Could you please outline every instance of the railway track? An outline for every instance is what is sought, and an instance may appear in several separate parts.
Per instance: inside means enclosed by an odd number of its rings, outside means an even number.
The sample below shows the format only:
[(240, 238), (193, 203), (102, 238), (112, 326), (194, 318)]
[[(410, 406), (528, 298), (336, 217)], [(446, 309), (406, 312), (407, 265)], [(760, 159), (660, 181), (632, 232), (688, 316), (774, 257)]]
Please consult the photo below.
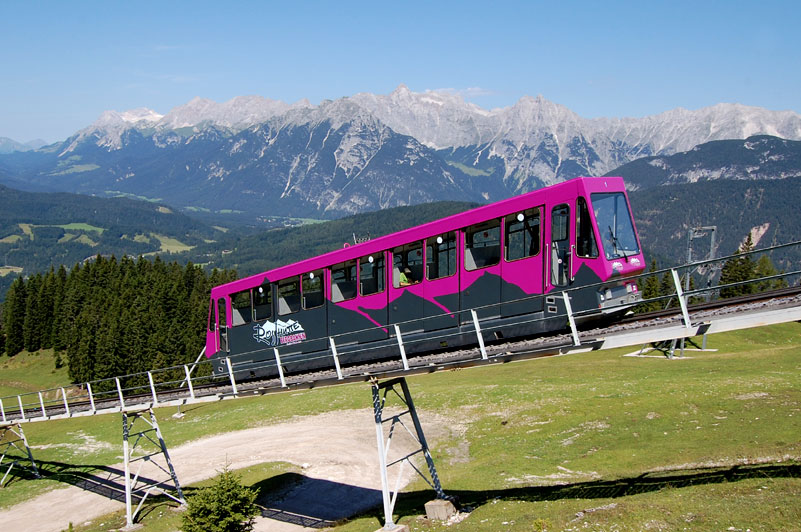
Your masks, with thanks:
[(156, 406), (172, 406), (281, 392), (426, 373), (451, 369), (493, 364), (629, 345), (634, 345), (710, 332), (721, 332), (713, 327), (714, 323), (740, 318), (738, 323), (723, 330), (748, 327), (749, 318), (757, 325), (762, 324), (764, 316), (771, 314), (771, 323), (801, 320), (801, 286), (693, 305), (688, 308), (691, 324), (684, 324), (682, 310), (677, 307), (644, 314), (628, 316), (612, 324), (578, 331), (578, 345), (569, 331), (553, 335), (496, 342), (486, 345), (484, 354), (476, 347), (447, 350), (407, 357), (406, 364), (397, 353), (382, 361), (334, 367), (327, 369), (244, 382), (218, 377), (196, 377), (172, 388), (160, 389), (154, 385), (135, 388), (148, 391), (125, 390), (118, 385), (116, 390), (93, 396), (89, 390), (74, 388), (70, 395), (62, 388), (60, 398), (45, 400), (42, 392), (2, 398), (0, 425), (145, 409)]

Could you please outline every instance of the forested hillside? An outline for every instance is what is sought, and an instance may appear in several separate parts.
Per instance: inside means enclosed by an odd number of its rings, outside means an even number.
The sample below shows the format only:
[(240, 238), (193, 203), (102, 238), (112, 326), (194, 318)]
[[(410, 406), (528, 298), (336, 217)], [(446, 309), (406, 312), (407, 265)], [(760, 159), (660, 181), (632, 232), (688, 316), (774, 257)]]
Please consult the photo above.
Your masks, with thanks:
[[(696, 183), (655, 187), (629, 193), (636, 225), (643, 245), (649, 257), (658, 253), (661, 267), (685, 263), (687, 254), (687, 232), (689, 228), (716, 225), (717, 256), (732, 255), (744, 241), (749, 232), (753, 232), (755, 249), (801, 240), (801, 177), (767, 181), (708, 181)], [(788, 271), (801, 267), (801, 254), (796, 250), (788, 250), (773, 258), (777, 266)], [(708, 248), (695, 250), (695, 256), (708, 252)]]
[(8, 292), (3, 311), (3, 328), (5, 332), (5, 349), (10, 357), (23, 350), (34, 351), (45, 348), (53, 348), (62, 363), (68, 364), (70, 378), (76, 383), (141, 372), (156, 368), (192, 362), (203, 348), (208, 306), (208, 294), (211, 286), (234, 279), (235, 273), (215, 270), (208, 274), (201, 268), (190, 263), (185, 266), (156, 259), (106, 258), (98, 256), (95, 260), (74, 266), (68, 273), (64, 267), (26, 279), (17, 278)]
[(135, 256), (160, 252), (188, 250), (197, 245), (212, 241), (224, 232), (156, 203), (120, 198), (101, 198), (63, 193), (31, 193), (0, 186), (0, 301), (16, 275), (30, 276), (64, 265), (69, 266), (97, 254), (122, 256), (126, 255)]
[(219, 268), (234, 269), (242, 276), (249, 275), (332, 251), (354, 243), (354, 238), (373, 238), (432, 221), (476, 207), (479, 204), (448, 201), (407, 207), (400, 207), (356, 215), (323, 223), (306, 225), (299, 227), (273, 230), (250, 236), (221, 238), (218, 242), (198, 246), (186, 255), (195, 263), (209, 263)]

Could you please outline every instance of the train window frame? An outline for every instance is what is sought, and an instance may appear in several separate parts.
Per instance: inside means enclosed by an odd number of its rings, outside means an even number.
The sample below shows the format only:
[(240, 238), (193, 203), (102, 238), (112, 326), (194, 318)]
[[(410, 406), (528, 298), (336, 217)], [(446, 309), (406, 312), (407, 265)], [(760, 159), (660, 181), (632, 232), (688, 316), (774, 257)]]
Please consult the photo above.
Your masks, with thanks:
[[(507, 262), (513, 262), (539, 256), (542, 250), (542, 240), (543, 236), (542, 225), (542, 207), (538, 206), (508, 215), (504, 219), (504, 260)], [(518, 235), (522, 235), (522, 242), (520, 242), (522, 253), (518, 256), (512, 256), (510, 252), (517, 246), (516, 242)], [(527, 230), (527, 222), (536, 219), (536, 238), (531, 236), (531, 230)], [(536, 245), (536, 249), (532, 251), (532, 245)], [(534, 226), (529, 223), (528, 227), (533, 228)], [(527, 239), (530, 239), (527, 246)]]
[[(456, 231), (451, 231), (426, 239), (426, 250), (425, 254), (426, 264), (425, 271), (427, 280), (437, 280), (451, 277), (457, 273), (458, 265), (457, 249), (458, 243)], [(447, 272), (445, 275), (438, 275), (441, 271), (442, 259), (444, 255), (446, 264)], [(436, 276), (431, 275), (432, 270), (436, 270)], [(439, 248), (446, 244), (451, 244), (441, 248)], [(436, 255), (437, 260), (433, 260)], [(437, 266), (432, 269), (432, 265)]]
[[(570, 232), (569, 231), (570, 207), (567, 203), (563, 203), (554, 206), (551, 211), (551, 242), (563, 242), (568, 240)], [(555, 221), (558, 216), (560, 220), (564, 220), (564, 225), (556, 224)], [(557, 233), (558, 230), (563, 232)]]
[(599, 254), (599, 248), (596, 237), (589, 208), (589, 202), (583, 196), (579, 196), (576, 201), (576, 256), (584, 258), (598, 258)]
[[(301, 301), (300, 280), (298, 276), (294, 276), (289, 278), (283, 279), (277, 282), (277, 307), (279, 316), (283, 316), (296, 313), (301, 310)], [(297, 299), (289, 299), (289, 297)]]
[[(462, 230), (464, 237), (464, 266), (466, 271), (474, 271), (498, 265), (501, 260), (501, 247), (502, 245), (501, 218), (494, 218), (463, 228)], [(486, 245), (487, 242), (492, 242), (492, 240), (482, 240), (482, 246), (476, 245), (475, 239), (475, 235), (482, 232), (488, 233), (491, 231), (497, 231), (497, 244)], [(487, 254), (483, 252), (482, 262), (480, 263), (476, 260), (480, 256), (473, 250), (488, 250), (491, 248), (497, 248), (496, 252)]]
[[(424, 250), (425, 248), (423, 239), (395, 247), (392, 251), (393, 275), (393, 287), (397, 289), (418, 284), (423, 281), (424, 275), (425, 261)], [(407, 279), (406, 283), (401, 282), (401, 272), (403, 272)], [(409, 274), (404, 273), (408, 268)]]
[[(380, 252), (364, 256), (358, 259), (358, 290), (360, 296), (370, 296), (382, 293), (386, 290), (385, 282), (386, 272), (385, 256), (384, 252)], [(370, 274), (369, 279), (375, 281), (375, 289), (369, 291), (365, 290), (365, 268)]]
[(253, 306), (251, 289), (247, 289), (230, 294), (231, 306), (232, 327), (236, 327), (249, 324), (253, 321)]
[[(254, 318), (256, 322), (260, 321), (272, 319), (273, 314), (272, 301), (272, 288), (271, 283), (266, 282), (253, 290), (253, 302)], [(261, 313), (266, 309), (268, 313), (265, 315)]]
[[(331, 302), (336, 303), (344, 301), (348, 301), (356, 298), (358, 292), (357, 285), (358, 277), (357, 279), (358, 265), (356, 259), (352, 259), (347, 261), (333, 265), (329, 268), (330, 278), (330, 284)], [(336, 278), (337, 273), (341, 271), (345, 273), (342, 281), (338, 281)], [(342, 292), (342, 285), (348, 285), (352, 284), (352, 287), (346, 286), (348, 291)], [(349, 278), (347, 271), (352, 268), (352, 276)]]
[[(308, 310), (321, 307), (325, 304), (325, 299), (323, 277), (323, 269), (309, 272), (301, 276), (301, 306), (303, 310)], [(314, 285), (314, 289), (310, 288)]]
[(209, 308), (207, 328), (207, 332), (216, 332), (217, 328), (216, 316), (215, 309), (215, 300), (212, 298), (210, 301)]

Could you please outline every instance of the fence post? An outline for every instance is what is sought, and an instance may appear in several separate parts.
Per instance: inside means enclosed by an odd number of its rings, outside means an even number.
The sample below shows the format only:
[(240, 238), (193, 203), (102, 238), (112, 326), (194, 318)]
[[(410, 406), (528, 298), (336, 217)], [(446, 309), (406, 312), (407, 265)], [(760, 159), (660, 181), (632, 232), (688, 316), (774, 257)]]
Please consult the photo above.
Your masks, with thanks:
[(671, 274), (672, 274), (677, 293), (677, 297), (680, 304), (685, 327), (690, 329), (691, 324), (687, 308), (687, 304), (685, 296), (682, 290), (680, 280), (677, 272), (675, 269), (671, 269)]
[(121, 411), (125, 408), (124, 399), (122, 390), (121, 383), (118, 377), (115, 377), (116, 387), (117, 387), (118, 395), (120, 401), (120, 405)]
[(399, 325), (395, 323), (394, 327), (397, 341), (399, 346), (400, 352), (402, 359), (404, 370), (409, 371), (409, 366), (405, 349), (403, 342), (401, 333)]
[(40, 405), (42, 410), (42, 418), (45, 419), (47, 418), (45, 407), (43, 399), (42, 393), (40, 390), (38, 393)]
[(152, 374), (149, 370), (147, 373), (151, 390), (153, 401), (153, 407), (157, 406), (158, 402), (158, 399), (153, 379)]
[(195, 396), (193, 386), (191, 380), (191, 374), (189, 369), (187, 365), (184, 365), (185, 372), (186, 376), (186, 380), (190, 394), (191, 399), (195, 399)]
[(232, 386), (232, 391), (234, 395), (238, 395), (238, 393), (232, 366), (230, 359), (230, 357), (227, 357), (226, 360), (228, 370), (231, 384)]
[(277, 366), (280, 381), (282, 387), (287, 387), (283, 370), (278, 349), (274, 347), (274, 354)]
[(86, 383), (88, 393), (91, 407), (93, 414), (96, 412), (96, 408), (92, 390), (91, 385), (90, 383)]
[(562, 293), (565, 304), (566, 311), (568, 319), (572, 334), (574, 346), (580, 346), (580, 341), (572, 311), (572, 307), (570, 301), (568, 293), (564, 290)]
[(65, 409), (67, 416), (71, 416), (71, 414), (66, 393), (65, 388), (61, 387), (61, 390)]
[(482, 359), (487, 360), (488, 358), (480, 327), (479, 320), (475, 309), (471, 309), (471, 313), (479, 344), (482, 357)]
[(335, 342), (333, 337), (329, 337), (329, 341), (332, 352), (336, 370), (338, 379), (341, 380), (343, 379), (343, 375), (341, 369)]
[(22, 420), (26, 420), (24, 407), (20, 395), (17, 396), (21, 415)]

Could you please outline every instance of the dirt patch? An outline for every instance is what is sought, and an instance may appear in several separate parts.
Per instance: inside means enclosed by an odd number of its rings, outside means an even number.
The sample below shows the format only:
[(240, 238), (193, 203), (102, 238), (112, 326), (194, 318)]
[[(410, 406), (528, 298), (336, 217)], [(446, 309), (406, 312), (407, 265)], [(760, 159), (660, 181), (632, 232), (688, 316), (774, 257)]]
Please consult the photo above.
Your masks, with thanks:
[[(381, 504), (381, 483), (378, 461), (375, 426), (372, 409), (328, 413), (300, 418), (277, 424), (203, 438), (169, 450), (180, 482), (186, 485), (215, 476), (226, 464), (233, 470), (261, 463), (283, 461), (302, 467), (302, 475), (296, 483), (273, 499), (258, 501), (265, 507), (264, 516), (257, 519), (255, 531), (285, 532), (307, 530), (312, 526), (340, 520)], [(0, 522), (5, 530), (59, 532), (67, 527), (68, 523), (80, 524), (111, 512), (124, 510), (124, 503), (77, 487), (70, 487), (50, 492), (0, 512)], [(450, 432), (445, 418), (434, 414), (419, 413), (429, 444)], [(392, 455), (402, 455), (416, 449), (410, 436), (398, 437), (404, 430), (397, 431), (392, 443)], [(402, 487), (414, 478), (413, 468), (405, 467), (398, 485)], [(390, 483), (394, 486), (399, 467), (389, 469)], [(169, 433), (166, 437), (169, 446)]]

